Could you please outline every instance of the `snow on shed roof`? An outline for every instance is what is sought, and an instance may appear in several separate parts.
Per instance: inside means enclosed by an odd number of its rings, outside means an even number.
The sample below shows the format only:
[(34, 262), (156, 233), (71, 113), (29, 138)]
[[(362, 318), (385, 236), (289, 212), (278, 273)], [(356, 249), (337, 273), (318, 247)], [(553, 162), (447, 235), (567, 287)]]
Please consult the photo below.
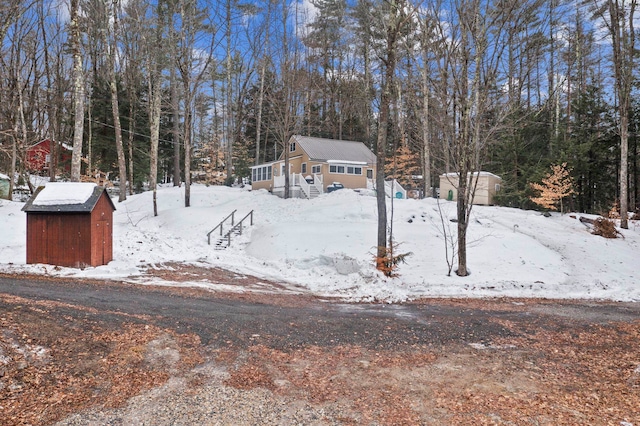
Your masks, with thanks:
[[(22, 210), (26, 212), (88, 212), (92, 211), (104, 189), (94, 183), (62, 182), (49, 182), (43, 187), (39, 188), (25, 205)], [(115, 206), (111, 203), (114, 210)]]
[[(476, 176), (490, 176), (501, 179), (502, 178), (490, 172), (482, 171), (478, 172), (474, 172), (473, 175)], [(452, 172), (450, 173), (446, 173), (441, 175), (441, 177), (458, 177), (458, 173), (456, 172)]]
[(320, 161), (328, 161), (359, 162), (371, 164), (376, 164), (376, 155), (362, 142), (329, 139), (310, 137), (296, 135), (291, 138), (309, 155), (310, 159)]
[(11, 179), (9, 177), (9, 176), (4, 174), (0, 173), (0, 179), (7, 180)]

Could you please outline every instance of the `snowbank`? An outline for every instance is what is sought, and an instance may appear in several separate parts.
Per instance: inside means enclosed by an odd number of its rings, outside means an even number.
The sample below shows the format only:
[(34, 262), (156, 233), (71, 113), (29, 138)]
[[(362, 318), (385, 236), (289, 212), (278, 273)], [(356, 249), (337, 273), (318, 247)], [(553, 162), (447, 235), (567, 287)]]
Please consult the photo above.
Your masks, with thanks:
[[(631, 229), (622, 231), (624, 239), (609, 240), (592, 235), (583, 224), (567, 215), (555, 214), (547, 218), (538, 212), (496, 207), (474, 207), (468, 234), (468, 262), (471, 275), (467, 277), (448, 276), (443, 225), (436, 200), (394, 200), (394, 238), (399, 243), (398, 252), (412, 252), (395, 279), (386, 279), (378, 274), (373, 265), (376, 240), (377, 218), (375, 198), (360, 195), (350, 190), (336, 191), (313, 200), (281, 199), (263, 191), (249, 191), (235, 188), (194, 185), (191, 190), (191, 207), (184, 208), (184, 188), (164, 187), (158, 191), (159, 216), (153, 217), (151, 193), (135, 195), (117, 206), (114, 216), (114, 260), (109, 265), (81, 270), (25, 264), (26, 218), (21, 211), (22, 203), (0, 201), (0, 271), (27, 272), (80, 277), (127, 279), (153, 283), (140, 277), (147, 266), (167, 262), (185, 262), (203, 266), (228, 268), (236, 272), (303, 287), (316, 294), (338, 296), (353, 300), (382, 300), (391, 302), (431, 296), (496, 297), (590, 298), (629, 301), (640, 300), (640, 288), (635, 277), (635, 261), (640, 235), (636, 223), (631, 221)], [(235, 209), (237, 219), (254, 209), (254, 225), (234, 240), (230, 248), (221, 251), (207, 244), (206, 234)], [(440, 202), (447, 232), (454, 232), (455, 205), (450, 202)], [(209, 283), (200, 281), (192, 285), (207, 287)]]

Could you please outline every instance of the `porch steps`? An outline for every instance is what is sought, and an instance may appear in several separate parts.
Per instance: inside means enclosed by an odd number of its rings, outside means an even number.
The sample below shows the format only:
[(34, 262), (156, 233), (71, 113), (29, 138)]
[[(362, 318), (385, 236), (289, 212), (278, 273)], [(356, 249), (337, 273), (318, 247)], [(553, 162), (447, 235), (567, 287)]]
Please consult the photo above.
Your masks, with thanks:
[(319, 190), (314, 186), (310, 186), (309, 190), (309, 194), (306, 194), (308, 199), (310, 199), (318, 197), (320, 194)]

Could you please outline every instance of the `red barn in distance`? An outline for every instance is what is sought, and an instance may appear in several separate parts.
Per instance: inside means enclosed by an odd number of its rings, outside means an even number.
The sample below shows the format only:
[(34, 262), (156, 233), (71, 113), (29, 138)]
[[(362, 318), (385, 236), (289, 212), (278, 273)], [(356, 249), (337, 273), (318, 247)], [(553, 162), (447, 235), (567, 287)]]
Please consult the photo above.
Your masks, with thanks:
[[(52, 141), (49, 139), (45, 139), (27, 148), (26, 155), (26, 165), (28, 170), (35, 173), (42, 172), (48, 172), (51, 162)], [(61, 170), (70, 173), (70, 167), (72, 152), (72, 148), (63, 143), (58, 145), (58, 164)]]

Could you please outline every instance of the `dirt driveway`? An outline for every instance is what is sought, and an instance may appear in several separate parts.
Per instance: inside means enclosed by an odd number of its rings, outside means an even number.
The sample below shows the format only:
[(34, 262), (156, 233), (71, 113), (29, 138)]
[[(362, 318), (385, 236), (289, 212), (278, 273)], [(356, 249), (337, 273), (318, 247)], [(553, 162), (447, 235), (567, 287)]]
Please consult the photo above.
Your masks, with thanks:
[(640, 425), (640, 304), (530, 300), (425, 300), (403, 305), (348, 304), (301, 295), (258, 292), (216, 294), (190, 289), (146, 287), (115, 283), (0, 276), (0, 417), (2, 425), (51, 424), (245, 425), (300, 424), (390, 425), (495, 424), (503, 425)]

